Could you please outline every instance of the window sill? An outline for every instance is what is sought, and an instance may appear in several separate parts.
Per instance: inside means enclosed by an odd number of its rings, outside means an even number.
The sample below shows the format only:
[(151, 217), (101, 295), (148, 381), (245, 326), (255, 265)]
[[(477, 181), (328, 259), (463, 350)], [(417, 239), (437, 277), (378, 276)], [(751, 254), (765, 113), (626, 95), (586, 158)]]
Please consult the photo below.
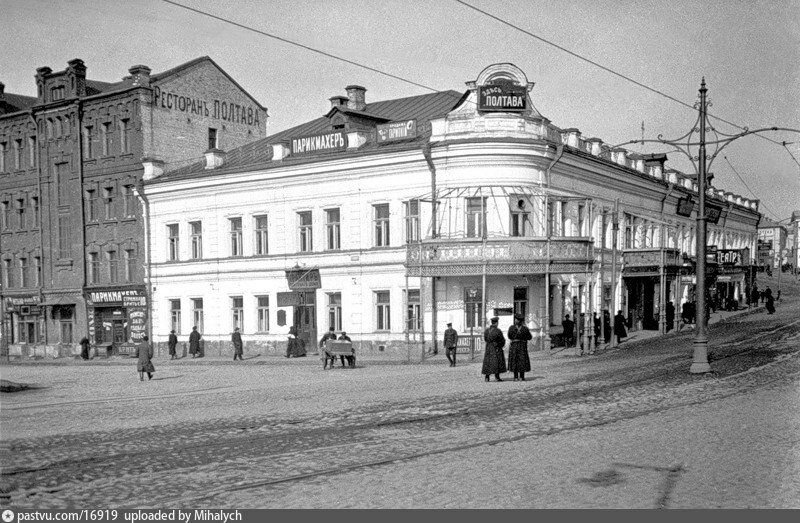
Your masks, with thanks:
[(73, 260), (69, 259), (59, 259), (61, 260), (56, 260), (54, 263), (55, 266), (71, 267), (74, 263)]

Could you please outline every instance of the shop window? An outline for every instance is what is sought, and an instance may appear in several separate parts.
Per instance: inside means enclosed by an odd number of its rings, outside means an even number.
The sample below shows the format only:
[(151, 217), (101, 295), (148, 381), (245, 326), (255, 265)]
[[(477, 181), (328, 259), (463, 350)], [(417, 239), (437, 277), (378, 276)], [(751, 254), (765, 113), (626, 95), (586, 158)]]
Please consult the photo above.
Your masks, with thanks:
[(257, 321), (258, 325), (257, 328), (258, 332), (269, 332), (269, 296), (257, 296)]
[(337, 331), (342, 331), (342, 300), (341, 293), (327, 293), (328, 309), (328, 328), (332, 328)]
[(375, 247), (382, 247), (389, 246), (390, 242), (390, 224), (389, 220), (390, 216), (389, 203), (374, 205), (374, 215)]
[(390, 320), (390, 291), (377, 291), (374, 293), (376, 308), (376, 330), (381, 331), (387, 331), (391, 329)]
[(340, 220), (340, 209), (337, 208), (325, 210), (326, 220), (326, 241), (327, 239), (326, 248), (329, 250), (336, 250), (340, 249), (340, 229), (341, 225)]

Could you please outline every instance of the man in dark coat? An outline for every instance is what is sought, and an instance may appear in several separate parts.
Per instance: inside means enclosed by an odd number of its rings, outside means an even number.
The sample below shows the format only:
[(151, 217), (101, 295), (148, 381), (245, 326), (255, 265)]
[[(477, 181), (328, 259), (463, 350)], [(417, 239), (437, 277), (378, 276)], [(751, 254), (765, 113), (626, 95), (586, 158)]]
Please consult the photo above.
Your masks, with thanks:
[(503, 349), (506, 340), (502, 332), (498, 327), (499, 318), (494, 316), (491, 320), (491, 326), (484, 331), (485, 351), (481, 373), (485, 375), (485, 379), (488, 383), (490, 374), (495, 374), (496, 381), (503, 381), (500, 377), (500, 373), (507, 372), (506, 363)]
[(200, 357), (200, 343), (201, 335), (197, 330), (197, 326), (193, 326), (193, 329), (189, 337), (189, 351), (192, 355), (192, 358)]
[(750, 304), (754, 306), (757, 306), (759, 302), (760, 294), (760, 293), (756, 284), (754, 284), (751, 292), (750, 299)]
[(567, 314), (562, 322), (563, 336), (565, 347), (572, 347), (575, 341), (574, 337), (574, 333), (575, 325), (568, 314)]
[(604, 341), (606, 344), (610, 343), (612, 335), (611, 328), (611, 318), (610, 313), (607, 309), (603, 309), (603, 321), (604, 337)]
[(668, 301), (666, 307), (666, 332), (670, 331), (674, 326), (675, 312), (675, 308), (672, 301)]
[(154, 353), (153, 346), (149, 343), (149, 339), (146, 335), (142, 337), (143, 342), (137, 345), (137, 370), (139, 373), (140, 381), (143, 381), (144, 372), (148, 374), (148, 380), (152, 379), (152, 375), (155, 371), (154, 367), (151, 360), (152, 360)]
[(452, 328), (452, 322), (447, 322), (447, 328), (444, 332), (444, 336), (443, 345), (451, 367), (456, 367), (456, 354), (458, 335), (456, 330)]
[(81, 358), (84, 360), (89, 360), (90, 358), (89, 354), (90, 346), (89, 338), (85, 337), (80, 340), (81, 352)]
[(335, 361), (335, 356), (331, 356), (327, 353), (326, 348), (326, 342), (329, 340), (336, 340), (337, 338), (336, 333), (335, 335), (334, 327), (330, 327), (328, 332), (323, 335), (319, 343), (319, 352), (324, 362), (324, 371), (328, 366), (329, 361), (330, 363), (330, 367), (333, 368)]
[(528, 351), (527, 342), (532, 339), (532, 335), (527, 327), (524, 323), (524, 316), (521, 314), (515, 314), (514, 319), (514, 324), (508, 329), (508, 338), (510, 342), (509, 357), (509, 370), (514, 373), (514, 381), (520, 380), (525, 382), (525, 372), (529, 372), (531, 368)]
[(767, 311), (771, 316), (775, 311), (774, 300), (771, 289), (767, 287), (764, 292), (765, 300), (765, 306)]
[(626, 320), (620, 309), (614, 319), (615, 322), (614, 327), (614, 333), (617, 337), (617, 341), (621, 342), (623, 338), (627, 338), (627, 331), (625, 325)]
[(169, 353), (171, 357), (170, 359), (177, 359), (176, 348), (178, 340), (174, 330), (171, 330), (168, 339), (168, 347)]
[(238, 327), (235, 327), (234, 331), (232, 334), (231, 339), (234, 349), (234, 355), (233, 360), (236, 361), (238, 356), (239, 361), (243, 360), (243, 344), (240, 332)]
[[(349, 367), (355, 367), (355, 357), (354, 353), (348, 356), (344, 355), (340, 355), (342, 365), (344, 366), (346, 358)], [(339, 337), (337, 341), (343, 341), (352, 342), (350, 338), (344, 330)]]

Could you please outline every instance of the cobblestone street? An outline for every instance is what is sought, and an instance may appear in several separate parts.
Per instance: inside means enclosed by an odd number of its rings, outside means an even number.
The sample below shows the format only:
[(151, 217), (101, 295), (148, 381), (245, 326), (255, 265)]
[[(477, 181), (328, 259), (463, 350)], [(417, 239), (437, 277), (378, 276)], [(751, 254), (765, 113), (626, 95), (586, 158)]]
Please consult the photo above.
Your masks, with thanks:
[(154, 380), (140, 383), (132, 360), (2, 365), (2, 379), (41, 387), (2, 397), (2, 504), (14, 507), (338, 508), (382, 508), (751, 507), (800, 508), (800, 359), (797, 355), (800, 331), (795, 298), (790, 298), (770, 317), (760, 309), (711, 325), (712, 375), (690, 375), (691, 331), (631, 343), (591, 356), (532, 353), (533, 370), (527, 382), (484, 383), (478, 359), (449, 369), (442, 354), (422, 364), (405, 365), (376, 361), (361, 362), (358, 368), (323, 371), (316, 357), (292, 360), (252, 356), (244, 362), (213, 360), (157, 360)]

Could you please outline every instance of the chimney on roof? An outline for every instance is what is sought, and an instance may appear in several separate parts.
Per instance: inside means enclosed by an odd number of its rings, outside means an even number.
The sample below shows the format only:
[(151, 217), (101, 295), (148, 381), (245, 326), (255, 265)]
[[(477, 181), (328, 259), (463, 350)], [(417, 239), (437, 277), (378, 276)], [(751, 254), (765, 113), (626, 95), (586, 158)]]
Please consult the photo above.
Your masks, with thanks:
[(363, 111), (366, 106), (365, 96), (366, 88), (356, 85), (350, 85), (345, 88), (348, 96), (347, 108), (358, 111)]
[(143, 176), (143, 180), (150, 180), (159, 176), (163, 174), (164, 170), (164, 163), (162, 160), (150, 158), (142, 158), (142, 164), (144, 169)]
[(204, 153), (206, 162), (205, 169), (214, 169), (220, 167), (224, 164), (226, 153), (220, 149), (213, 148), (208, 150)]
[(68, 88), (73, 95), (73, 96), (82, 97), (86, 95), (86, 66), (82, 60), (78, 58), (68, 61), (67, 76), (70, 82)]
[(150, 85), (150, 76), (151, 70), (148, 66), (139, 64), (132, 66), (129, 70), (132, 80), (132, 86), (142, 86), (146, 87)]
[(664, 165), (667, 159), (667, 155), (663, 153), (654, 153), (652, 154), (643, 155), (644, 163), (645, 167), (649, 168), (649, 174), (658, 179), (664, 179)]
[(331, 103), (331, 108), (342, 107), (347, 107), (349, 98), (347, 96), (337, 95), (328, 99)]

